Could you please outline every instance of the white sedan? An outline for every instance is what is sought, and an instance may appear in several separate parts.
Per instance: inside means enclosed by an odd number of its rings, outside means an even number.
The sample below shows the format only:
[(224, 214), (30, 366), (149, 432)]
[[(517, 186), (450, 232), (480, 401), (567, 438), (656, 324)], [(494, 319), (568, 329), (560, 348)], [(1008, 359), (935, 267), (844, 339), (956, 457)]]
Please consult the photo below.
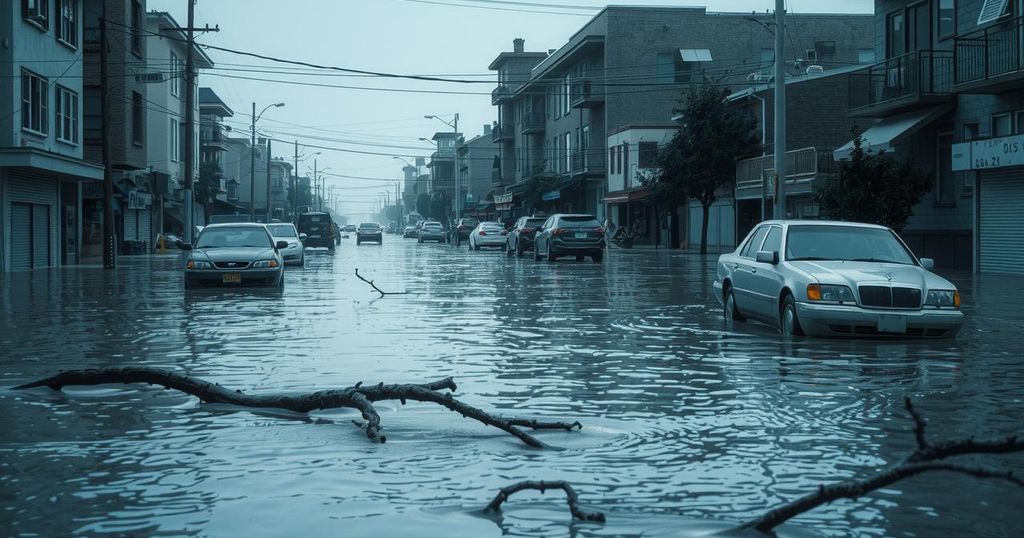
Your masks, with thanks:
[(265, 225), (275, 242), (280, 241), (284, 241), (288, 243), (287, 248), (281, 250), (281, 254), (284, 260), (285, 265), (293, 265), (304, 266), (304, 248), (305, 234), (299, 234), (295, 226), (290, 223), (273, 223)]
[(478, 250), (483, 247), (505, 248), (508, 233), (498, 222), (480, 222), (469, 234), (468, 242), (470, 250)]
[(761, 222), (746, 238), (734, 252), (720, 255), (713, 292), (723, 306), (726, 319), (737, 320), (755, 318), (778, 327), (782, 335), (954, 337), (963, 321), (958, 290), (951, 282), (931, 272), (934, 262), (927, 258), (918, 260), (895, 232), (884, 226), (846, 222), (781, 220)]

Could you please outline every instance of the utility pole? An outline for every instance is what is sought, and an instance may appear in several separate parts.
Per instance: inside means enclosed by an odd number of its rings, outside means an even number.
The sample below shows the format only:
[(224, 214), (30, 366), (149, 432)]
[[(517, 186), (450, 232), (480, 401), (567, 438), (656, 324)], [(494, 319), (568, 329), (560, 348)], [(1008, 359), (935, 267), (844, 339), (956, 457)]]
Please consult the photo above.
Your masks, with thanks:
[(185, 106), (185, 138), (184, 145), (185, 157), (184, 161), (185, 169), (185, 174), (183, 194), (183, 206), (184, 233), (185, 243), (190, 244), (194, 242), (193, 204), (194, 204), (193, 190), (195, 166), (194, 127), (195, 118), (194, 111), (195, 103), (194, 80), (194, 16), (195, 0), (187, 0), (188, 5), (187, 26), (187, 44), (184, 77), (186, 95)]
[(786, 150), (786, 101), (784, 45), (785, 29), (785, 0), (776, 0), (775, 21), (775, 39), (774, 134), (773, 140), (774, 146), (775, 189), (775, 200), (774, 219), (786, 219), (786, 168), (785, 164)]
[(116, 267), (116, 258), (113, 211), (113, 174), (110, 151), (111, 126), (110, 117), (107, 54), (108, 44), (106, 34), (106, 4), (104, 4), (103, 15), (100, 20), (100, 68), (102, 139), (102, 160), (104, 167), (103, 229), (103, 265), (105, 269), (112, 269)]
[(271, 145), (272, 141), (268, 137), (267, 142), (267, 164), (266, 189), (267, 199), (266, 222), (270, 223), (272, 215), (271, 192)]
[(256, 108), (256, 103), (252, 102), (251, 142), (250, 175), (250, 221), (255, 222), (255, 147), (256, 143), (255, 136)]
[(291, 194), (292, 198), (291, 203), (292, 207), (291, 210), (293, 222), (297, 217), (298, 185), (298, 143), (296, 139), (294, 149), (294, 172), (291, 179)]
[(318, 210), (322, 210), (322, 203), (318, 201), (319, 193), (319, 183), (317, 177), (317, 159), (314, 159), (313, 187), (314, 197), (313, 201), (316, 206)]

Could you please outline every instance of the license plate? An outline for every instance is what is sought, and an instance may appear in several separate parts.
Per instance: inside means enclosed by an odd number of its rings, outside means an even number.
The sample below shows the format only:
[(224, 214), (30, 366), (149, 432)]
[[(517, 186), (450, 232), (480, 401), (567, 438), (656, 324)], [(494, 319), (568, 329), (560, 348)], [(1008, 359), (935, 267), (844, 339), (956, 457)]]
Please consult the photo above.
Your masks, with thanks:
[(227, 273), (222, 276), (223, 283), (241, 283), (242, 279), (240, 273)]
[(901, 315), (883, 314), (879, 316), (877, 323), (877, 330), (881, 333), (906, 333), (906, 317)]
[(589, 235), (585, 232), (578, 232), (576, 233), (575, 234), (575, 238), (578, 239), (586, 239)]

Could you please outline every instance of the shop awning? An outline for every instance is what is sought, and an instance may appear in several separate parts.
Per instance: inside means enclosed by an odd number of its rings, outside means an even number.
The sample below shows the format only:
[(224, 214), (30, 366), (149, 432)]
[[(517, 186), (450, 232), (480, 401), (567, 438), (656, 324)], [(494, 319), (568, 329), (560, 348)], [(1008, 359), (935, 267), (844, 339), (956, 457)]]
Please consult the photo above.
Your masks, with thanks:
[[(894, 151), (896, 143), (902, 138), (911, 134), (950, 111), (950, 106), (945, 105), (887, 117), (862, 133), (862, 147), (865, 151), (872, 152), (885, 151), (889, 152)], [(854, 143), (852, 140), (834, 151), (833, 155), (836, 160), (847, 159), (854, 149)]]
[(604, 197), (604, 202), (608, 204), (613, 204), (624, 203), (641, 200), (649, 196), (650, 192), (648, 189), (636, 189), (638, 190), (620, 191), (609, 193)]
[(683, 62), (710, 62), (713, 60), (709, 49), (680, 49), (679, 51)]

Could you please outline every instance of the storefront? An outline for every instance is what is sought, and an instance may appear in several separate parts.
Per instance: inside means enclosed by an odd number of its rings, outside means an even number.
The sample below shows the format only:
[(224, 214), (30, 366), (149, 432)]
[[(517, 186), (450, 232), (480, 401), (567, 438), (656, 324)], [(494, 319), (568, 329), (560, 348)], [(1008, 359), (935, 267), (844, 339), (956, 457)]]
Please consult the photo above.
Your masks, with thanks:
[(124, 245), (122, 253), (127, 254), (141, 254), (151, 251), (154, 243), (153, 225), (152, 206), (152, 194), (133, 189), (128, 192), (128, 202), (124, 213), (122, 243)]

